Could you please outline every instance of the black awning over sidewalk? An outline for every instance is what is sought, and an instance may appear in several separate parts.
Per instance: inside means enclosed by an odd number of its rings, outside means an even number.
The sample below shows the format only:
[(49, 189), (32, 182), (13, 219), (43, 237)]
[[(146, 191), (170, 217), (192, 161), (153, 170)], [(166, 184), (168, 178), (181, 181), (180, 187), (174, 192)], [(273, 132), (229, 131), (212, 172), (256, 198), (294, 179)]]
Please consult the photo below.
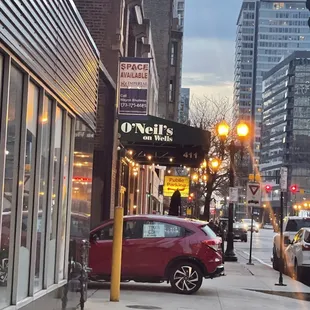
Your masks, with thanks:
[(208, 151), (210, 146), (210, 132), (197, 128), (171, 121), (153, 116), (139, 117), (127, 116), (126, 118), (122, 117), (119, 118), (119, 128), (120, 140), (125, 149), (132, 150), (134, 160), (141, 164), (149, 164), (153, 163), (168, 166), (174, 166), (185, 165), (189, 167), (199, 167)]

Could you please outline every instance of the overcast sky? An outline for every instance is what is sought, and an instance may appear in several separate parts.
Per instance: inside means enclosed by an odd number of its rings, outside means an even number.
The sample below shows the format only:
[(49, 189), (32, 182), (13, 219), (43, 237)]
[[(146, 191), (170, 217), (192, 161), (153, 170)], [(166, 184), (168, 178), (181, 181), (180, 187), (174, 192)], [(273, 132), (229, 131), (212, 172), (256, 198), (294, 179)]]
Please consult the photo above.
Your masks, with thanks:
[(235, 37), (236, 31), (236, 23), (242, 0), (186, 0), (185, 15), (184, 43), (182, 87), (190, 87), (192, 95), (200, 96), (205, 95), (217, 97), (220, 95), (232, 98), (233, 88), (234, 60)]

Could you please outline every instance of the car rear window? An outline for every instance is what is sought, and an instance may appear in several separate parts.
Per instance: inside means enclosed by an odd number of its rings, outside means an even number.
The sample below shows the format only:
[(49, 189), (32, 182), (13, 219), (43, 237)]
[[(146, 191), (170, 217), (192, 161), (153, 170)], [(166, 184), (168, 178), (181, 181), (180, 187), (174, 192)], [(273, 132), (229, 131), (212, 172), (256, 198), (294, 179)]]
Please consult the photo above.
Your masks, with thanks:
[(208, 225), (205, 225), (201, 227), (201, 228), (206, 235), (212, 237), (212, 238), (216, 238), (217, 236), (214, 232)]
[(294, 232), (298, 231), (302, 228), (309, 227), (310, 229), (310, 218), (305, 218), (303, 219), (289, 219), (287, 224), (286, 231), (289, 232)]

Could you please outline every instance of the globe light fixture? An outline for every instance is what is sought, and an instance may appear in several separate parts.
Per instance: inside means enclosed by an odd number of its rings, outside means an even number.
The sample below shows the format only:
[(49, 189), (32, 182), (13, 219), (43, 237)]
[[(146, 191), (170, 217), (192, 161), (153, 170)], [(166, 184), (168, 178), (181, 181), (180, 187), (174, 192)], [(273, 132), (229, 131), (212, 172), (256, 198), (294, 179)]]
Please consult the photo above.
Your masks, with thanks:
[(219, 167), (221, 163), (219, 159), (215, 158), (214, 158), (210, 160), (210, 167), (211, 167), (213, 171), (218, 171)]
[(237, 125), (237, 134), (239, 138), (246, 138), (249, 134), (249, 126), (245, 123), (242, 122)]
[(226, 139), (229, 133), (230, 128), (226, 121), (224, 121), (224, 120), (220, 122), (217, 127), (217, 133), (220, 138), (225, 139)]

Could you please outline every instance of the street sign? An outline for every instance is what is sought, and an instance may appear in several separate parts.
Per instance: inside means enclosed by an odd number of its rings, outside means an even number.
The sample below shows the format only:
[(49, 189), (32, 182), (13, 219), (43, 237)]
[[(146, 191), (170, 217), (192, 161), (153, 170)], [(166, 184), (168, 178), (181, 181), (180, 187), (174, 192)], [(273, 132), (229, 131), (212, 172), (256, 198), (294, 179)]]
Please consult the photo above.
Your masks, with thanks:
[(247, 185), (247, 205), (251, 207), (260, 207), (261, 201), (261, 187), (259, 183), (249, 182)]
[(280, 172), (280, 187), (282, 192), (287, 192), (287, 191), (288, 183), (287, 185), (288, 177), (288, 168), (286, 167), (281, 167)]
[(238, 188), (232, 187), (230, 187), (229, 190), (229, 201), (235, 203), (237, 203), (239, 199), (237, 198), (239, 198), (238, 195)]

